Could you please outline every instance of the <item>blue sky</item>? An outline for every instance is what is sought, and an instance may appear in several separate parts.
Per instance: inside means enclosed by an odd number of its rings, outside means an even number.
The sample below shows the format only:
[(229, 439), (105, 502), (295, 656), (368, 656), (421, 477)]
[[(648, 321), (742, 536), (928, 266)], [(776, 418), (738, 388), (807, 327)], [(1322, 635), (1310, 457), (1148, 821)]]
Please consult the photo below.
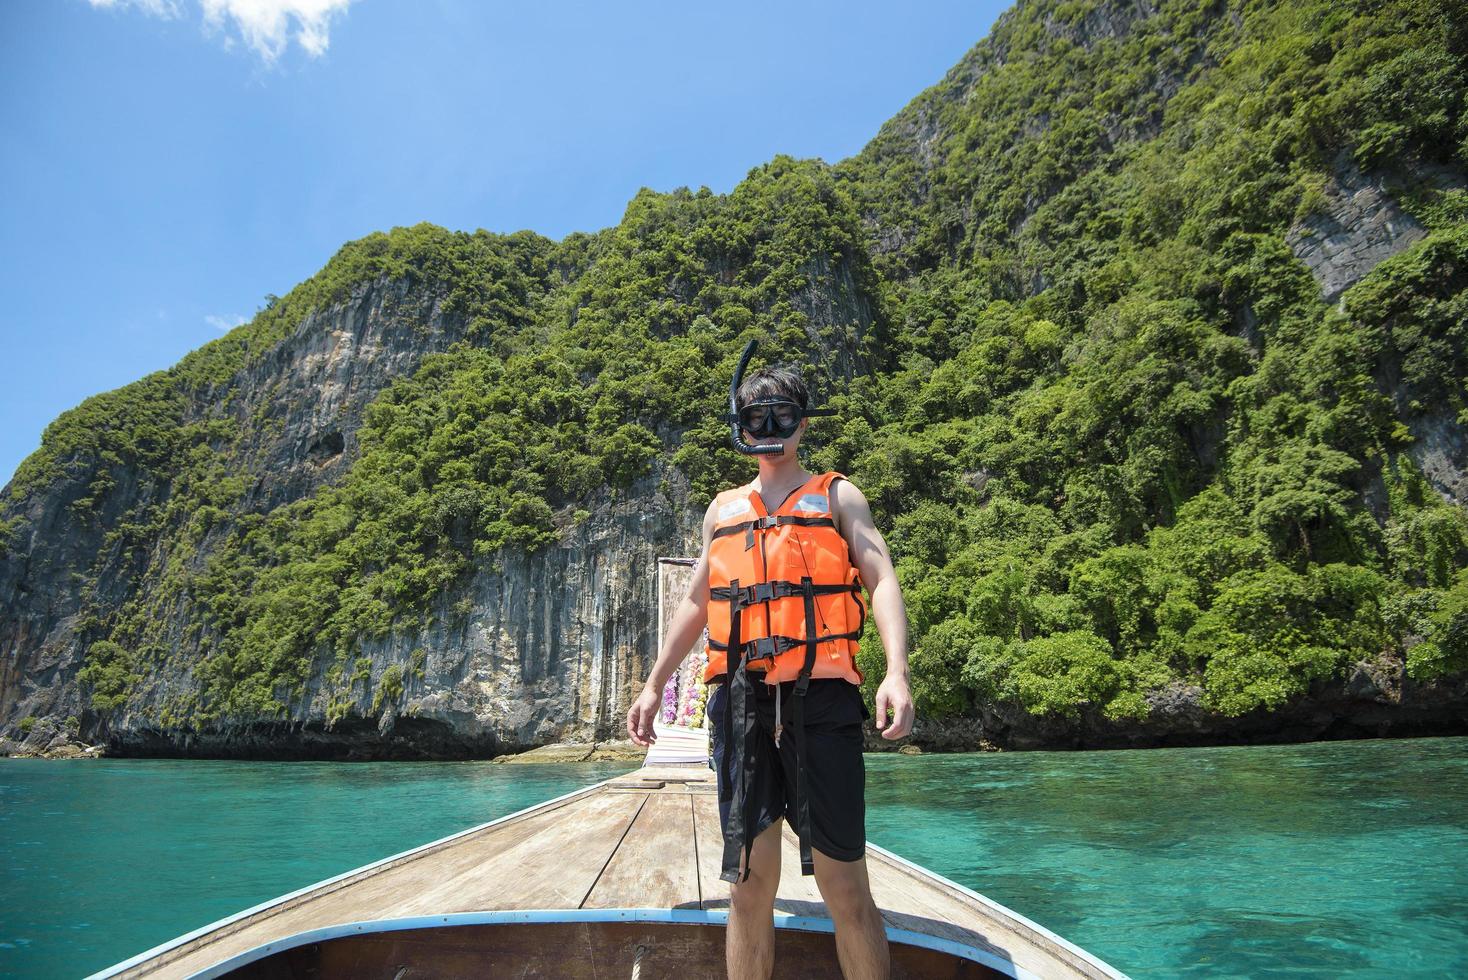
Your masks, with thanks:
[[(726, 193), (753, 167), (780, 153), (836, 161), (859, 151), (882, 124), (986, 34), (1004, 4), (955, 2), (670, 3), (519, 3), (460, 0), (3, 0), (0, 4), (0, 332), (6, 364), (0, 398), (0, 478), (7, 481), (53, 418), (82, 400), (169, 366), (318, 270), (343, 243), (376, 230), (427, 220), (453, 229), (534, 230), (553, 237), (615, 225), (638, 188), (708, 187)], [(333, 7), (314, 21), (289, 12)]]

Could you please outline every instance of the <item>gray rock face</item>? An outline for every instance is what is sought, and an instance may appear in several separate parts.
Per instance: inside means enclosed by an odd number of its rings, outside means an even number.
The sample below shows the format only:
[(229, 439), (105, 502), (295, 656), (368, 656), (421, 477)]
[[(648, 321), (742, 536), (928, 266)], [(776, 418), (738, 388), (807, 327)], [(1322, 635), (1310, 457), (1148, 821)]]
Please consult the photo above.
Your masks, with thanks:
[(1468, 446), (1465, 442), (1464, 430), (1452, 412), (1437, 412), (1409, 418), (1408, 427), (1415, 439), (1408, 451), (1428, 480), (1447, 501), (1468, 507)]
[[(405, 280), (387, 280), (358, 288), (344, 304), (307, 315), (294, 334), (231, 384), (243, 394), (231, 411), (249, 435), (243, 451), (245, 464), (255, 479), (242, 502), (246, 509), (262, 512), (309, 495), (321, 487), (337, 482), (357, 454), (357, 433), (365, 407), (392, 379), (411, 375), (425, 356), (445, 349), (464, 335), (462, 318), (443, 316), (441, 292), (412, 290)], [(203, 406), (225, 397), (226, 390), (211, 389), (201, 394)]]
[(484, 748), (517, 749), (561, 741), (605, 741), (623, 731), (623, 710), (641, 683), (650, 657), (656, 653), (656, 559), (659, 553), (682, 550), (698, 532), (655, 492), (661, 474), (653, 474), (619, 502), (608, 502), (555, 546), (529, 554), (504, 552), (499, 568), (480, 569), (467, 592), (474, 612), (457, 624), (448, 610), (441, 611), (441, 625), (426, 635), (404, 635), (381, 649), (363, 648), (373, 659), (373, 682), (388, 665), (407, 663), (415, 646), (428, 651), (424, 679), (405, 691), (403, 713), (420, 724), (437, 722)]
[(875, 317), (870, 300), (855, 279), (852, 261), (833, 261), (827, 254), (814, 255), (805, 268), (808, 284), (793, 294), (792, 305), (806, 317), (806, 332), (814, 348), (820, 352), (821, 362), (830, 379), (841, 388), (847, 387), (854, 378), (870, 369), (860, 353), (864, 338), (872, 336)]
[(1319, 284), (1325, 301), (1334, 302), (1348, 289), (1381, 263), (1426, 236), (1426, 229), (1396, 204), (1383, 188), (1380, 179), (1362, 173), (1345, 151), (1335, 161), (1335, 171), (1325, 185), (1326, 209), (1289, 228), (1285, 239), (1296, 256), (1307, 265)]
[[(560, 544), (530, 554), (502, 551), (498, 564), (481, 567), (466, 590), (434, 608), (430, 627), (361, 641), (359, 656), (371, 659), (369, 682), (344, 692), (325, 681), (331, 652), (320, 650), (305, 696), (284, 723), (232, 725), (205, 732), (159, 730), (144, 718), (148, 709), (193, 684), (188, 676), (170, 677), (114, 724), (109, 751), (115, 754), (344, 759), (485, 757), (551, 743), (607, 741), (622, 732), (625, 706), (641, 684), (654, 647), (656, 555), (681, 549), (698, 528), (682, 527), (656, 490), (659, 474), (653, 474), (620, 501), (608, 503), (568, 533)], [(395, 666), (404, 670), (402, 696), (372, 708), (384, 672)], [(334, 724), (328, 722), (330, 702), (344, 696), (352, 702), (353, 713)], [(421, 676), (408, 668), (417, 649), (424, 652)], [(451, 608), (467, 598), (471, 612), (465, 617)]]

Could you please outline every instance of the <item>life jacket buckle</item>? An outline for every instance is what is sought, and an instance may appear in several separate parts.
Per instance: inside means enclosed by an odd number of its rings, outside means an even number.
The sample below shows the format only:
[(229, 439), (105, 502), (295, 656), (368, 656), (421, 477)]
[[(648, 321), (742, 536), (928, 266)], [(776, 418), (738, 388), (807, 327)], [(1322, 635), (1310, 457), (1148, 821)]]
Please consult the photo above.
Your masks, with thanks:
[(774, 584), (770, 582), (758, 583), (750, 587), (752, 594), (750, 604), (769, 601), (775, 598), (774, 589)]
[(778, 515), (759, 517), (749, 521), (745, 529), (745, 551), (753, 549), (756, 530), (766, 530), (779, 524)]
[(754, 651), (747, 659), (751, 660), (768, 660), (773, 662), (776, 655), (776, 644), (773, 637), (761, 637), (751, 641), (749, 645)]

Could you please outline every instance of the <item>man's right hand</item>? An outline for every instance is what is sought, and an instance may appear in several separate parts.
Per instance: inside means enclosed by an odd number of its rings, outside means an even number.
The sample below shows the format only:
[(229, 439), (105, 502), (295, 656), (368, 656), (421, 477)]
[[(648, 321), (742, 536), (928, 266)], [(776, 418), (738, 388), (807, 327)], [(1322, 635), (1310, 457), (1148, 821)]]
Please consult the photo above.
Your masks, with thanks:
[(627, 728), (630, 737), (635, 744), (646, 747), (656, 741), (654, 722), (661, 707), (661, 699), (657, 692), (649, 688), (645, 687), (629, 710), (627, 718)]

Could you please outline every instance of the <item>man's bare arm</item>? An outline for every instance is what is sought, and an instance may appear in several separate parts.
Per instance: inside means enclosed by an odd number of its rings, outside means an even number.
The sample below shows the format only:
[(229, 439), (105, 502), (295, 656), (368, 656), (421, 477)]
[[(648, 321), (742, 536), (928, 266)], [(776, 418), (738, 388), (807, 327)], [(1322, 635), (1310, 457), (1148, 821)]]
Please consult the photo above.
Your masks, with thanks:
[[(907, 616), (900, 588), (885, 540), (876, 527), (866, 498), (857, 487), (845, 480), (836, 480), (831, 487), (831, 505), (848, 546), (853, 564), (857, 567), (871, 597), (871, 609), (886, 656), (886, 675), (878, 690), (876, 701), (876, 723), (886, 739), (897, 739), (909, 733), (913, 718), (913, 709), (909, 688)], [(893, 722), (888, 726), (886, 718), (890, 708)]]
[(888, 549), (884, 539), (875, 526), (868, 502), (860, 490), (848, 481), (840, 480), (832, 485), (833, 508), (839, 504), (841, 531), (848, 544), (851, 556), (871, 597), (872, 612), (886, 653), (888, 674), (899, 673), (906, 678), (908, 671), (907, 658), (908, 646), (906, 610)]

